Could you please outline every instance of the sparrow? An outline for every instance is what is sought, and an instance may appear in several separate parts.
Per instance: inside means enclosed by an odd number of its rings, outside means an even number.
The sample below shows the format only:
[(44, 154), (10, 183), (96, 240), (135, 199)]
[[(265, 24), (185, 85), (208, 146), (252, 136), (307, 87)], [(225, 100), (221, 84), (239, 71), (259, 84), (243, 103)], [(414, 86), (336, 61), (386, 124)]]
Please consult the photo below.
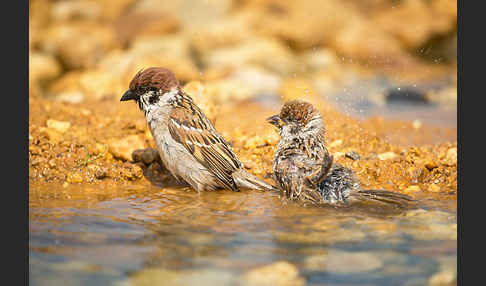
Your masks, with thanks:
[(227, 189), (238, 191), (242, 188), (265, 190), (276, 190), (275, 187), (263, 181), (246, 171), (229, 144), (218, 132), (208, 118), (194, 102), (190, 95), (184, 92), (175, 76), (170, 70), (160, 67), (151, 67), (140, 71), (134, 76), (129, 85), (129, 89), (123, 94), (120, 101), (135, 100), (144, 115), (156, 144), (162, 162), (171, 174), (178, 180), (186, 183), (199, 192), (207, 190)]
[(268, 122), (278, 128), (280, 139), (277, 145), (272, 168), (274, 178), (280, 191), (281, 196), (288, 199), (316, 204), (329, 204), (346, 203), (356, 201), (373, 201), (390, 203), (402, 206), (413, 200), (409, 197), (399, 193), (383, 190), (363, 190), (358, 180), (352, 170), (341, 165), (333, 162), (333, 157), (327, 149), (324, 136), (326, 132), (323, 118), (317, 109), (310, 103), (300, 100), (293, 100), (285, 103), (278, 114), (267, 118)]

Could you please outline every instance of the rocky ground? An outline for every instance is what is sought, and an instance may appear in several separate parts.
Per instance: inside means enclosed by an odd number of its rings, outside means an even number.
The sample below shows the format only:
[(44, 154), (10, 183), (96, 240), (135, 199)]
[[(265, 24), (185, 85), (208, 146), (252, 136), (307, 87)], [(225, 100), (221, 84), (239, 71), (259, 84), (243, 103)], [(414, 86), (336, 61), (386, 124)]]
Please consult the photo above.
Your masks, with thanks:
[[(29, 118), (29, 175), (31, 183), (40, 182), (54, 182), (66, 185), (84, 183), (96, 184), (102, 181), (116, 182), (144, 180), (143, 169), (138, 165), (132, 163), (132, 151), (155, 146), (152, 137), (141, 112), (134, 103), (107, 101), (84, 102), (76, 104), (52, 101), (31, 96)], [(374, 119), (363, 122), (359, 122), (338, 112), (316, 96), (310, 94), (304, 98), (319, 106), (327, 125), (327, 138), (329, 149), (334, 155), (336, 161), (350, 167), (357, 172), (365, 187), (399, 190), (413, 196), (419, 193), (430, 195), (440, 194), (455, 197), (457, 188), (457, 142), (405, 147), (391, 144), (376, 133), (398, 125), (405, 131), (402, 136), (418, 136), (432, 132), (425, 127), (415, 129), (412, 123), (387, 121)], [(233, 148), (249, 171), (261, 177), (269, 177), (276, 144), (279, 138), (275, 129), (265, 122), (265, 118), (277, 112), (279, 105), (274, 108), (265, 108), (255, 102), (239, 102), (220, 106), (217, 112), (207, 108), (208, 115), (215, 120), (216, 128), (233, 144)], [(289, 91), (284, 97), (292, 97), (294, 93)]]
[[(132, 163), (132, 151), (155, 146), (142, 114), (134, 103), (118, 102), (133, 75), (142, 67), (163, 66), (171, 69), (233, 147), (249, 171), (270, 181), (271, 164), (278, 136), (274, 129), (263, 119), (279, 110), (283, 100), (303, 98), (319, 107), (327, 125), (327, 141), (336, 161), (354, 169), (365, 187), (393, 189), (413, 196), (455, 198), (457, 194), (457, 143), (454, 130), (440, 129), (408, 122), (388, 121), (380, 117), (359, 121), (339, 112), (322, 99), (322, 92), (349, 77), (371, 73), (387, 73), (393, 81), (408, 78), (422, 80), (447, 73), (454, 81), (457, 2), (445, 0), (426, 1), (412, 0), (400, 2), (381, 0), (362, 3), (358, 1), (183, 1), (171, 1), (162, 5), (157, 1), (58, 1), (38, 0), (30, 1), (29, 130), (29, 184), (56, 183), (67, 187), (72, 184), (124, 184), (129, 181), (146, 183), (146, 166)], [(427, 96), (439, 103), (457, 101), (453, 86), (443, 95), (435, 93)], [(450, 142), (434, 143), (433, 136), (439, 132), (446, 132)], [(386, 136), (392, 130), (399, 130), (396, 140), (389, 141)]]

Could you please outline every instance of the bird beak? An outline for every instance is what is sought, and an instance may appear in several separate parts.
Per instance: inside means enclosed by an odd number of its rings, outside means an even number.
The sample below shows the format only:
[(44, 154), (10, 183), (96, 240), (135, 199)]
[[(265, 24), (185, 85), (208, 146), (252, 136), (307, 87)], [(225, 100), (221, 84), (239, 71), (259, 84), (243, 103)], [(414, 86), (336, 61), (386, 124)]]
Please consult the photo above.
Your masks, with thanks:
[(137, 94), (134, 92), (130, 90), (127, 90), (123, 95), (120, 100), (121, 101), (135, 100), (137, 98)]
[(281, 120), (278, 114), (267, 118), (267, 122), (279, 128), (281, 127)]

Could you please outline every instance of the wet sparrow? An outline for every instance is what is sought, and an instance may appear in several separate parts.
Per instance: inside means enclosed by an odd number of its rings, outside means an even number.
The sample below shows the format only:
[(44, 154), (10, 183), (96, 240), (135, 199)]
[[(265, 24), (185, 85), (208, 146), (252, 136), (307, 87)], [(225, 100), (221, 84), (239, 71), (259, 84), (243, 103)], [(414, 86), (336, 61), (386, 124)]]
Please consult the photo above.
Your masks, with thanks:
[(266, 120), (277, 127), (281, 138), (277, 145), (273, 165), (274, 178), (278, 185), (282, 196), (291, 200), (308, 201), (316, 204), (327, 203), (350, 202), (356, 200), (368, 200), (392, 203), (402, 205), (412, 200), (408, 196), (398, 193), (381, 190), (362, 190), (354, 174), (350, 169), (338, 164), (333, 164), (333, 158), (329, 153), (326, 147), (324, 138), (325, 132), (324, 122), (318, 110), (309, 103), (298, 100), (285, 102), (279, 114), (270, 117)]
[(120, 101), (135, 100), (144, 114), (155, 141), (162, 162), (174, 177), (189, 184), (197, 191), (210, 190), (225, 188), (237, 191), (241, 188), (268, 190), (275, 190), (273, 186), (262, 181), (246, 171), (226, 140), (216, 130), (213, 125), (194, 102), (190, 96), (184, 92), (174, 74), (168, 69), (157, 67), (151, 67), (137, 73), (131, 81), (128, 89), (122, 97)]

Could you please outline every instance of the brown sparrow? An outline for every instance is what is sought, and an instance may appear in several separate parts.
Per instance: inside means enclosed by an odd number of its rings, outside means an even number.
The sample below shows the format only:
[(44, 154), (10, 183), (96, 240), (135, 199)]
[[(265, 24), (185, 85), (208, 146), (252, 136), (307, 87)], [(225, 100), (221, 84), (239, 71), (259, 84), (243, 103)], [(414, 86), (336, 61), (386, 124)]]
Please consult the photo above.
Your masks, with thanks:
[(351, 202), (355, 200), (368, 200), (392, 203), (402, 205), (412, 200), (408, 196), (393, 192), (381, 190), (362, 190), (359, 183), (351, 169), (338, 164), (333, 164), (333, 158), (329, 153), (326, 147), (324, 138), (325, 132), (324, 122), (318, 110), (309, 103), (299, 100), (285, 102), (279, 114), (270, 117), (266, 120), (277, 127), (281, 138), (278, 142), (273, 164), (273, 172), (282, 196), (291, 200), (308, 201), (317, 204)]
[(131, 81), (128, 89), (122, 97), (120, 101), (135, 100), (144, 114), (155, 141), (162, 162), (172, 175), (180, 181), (184, 181), (198, 191), (226, 188), (237, 192), (241, 188), (245, 188), (265, 190), (276, 190), (273, 186), (262, 181), (246, 171), (227, 141), (219, 134), (210, 121), (193, 101), (191, 97), (183, 91), (176, 77), (170, 70), (159, 67), (151, 67), (137, 73)]

